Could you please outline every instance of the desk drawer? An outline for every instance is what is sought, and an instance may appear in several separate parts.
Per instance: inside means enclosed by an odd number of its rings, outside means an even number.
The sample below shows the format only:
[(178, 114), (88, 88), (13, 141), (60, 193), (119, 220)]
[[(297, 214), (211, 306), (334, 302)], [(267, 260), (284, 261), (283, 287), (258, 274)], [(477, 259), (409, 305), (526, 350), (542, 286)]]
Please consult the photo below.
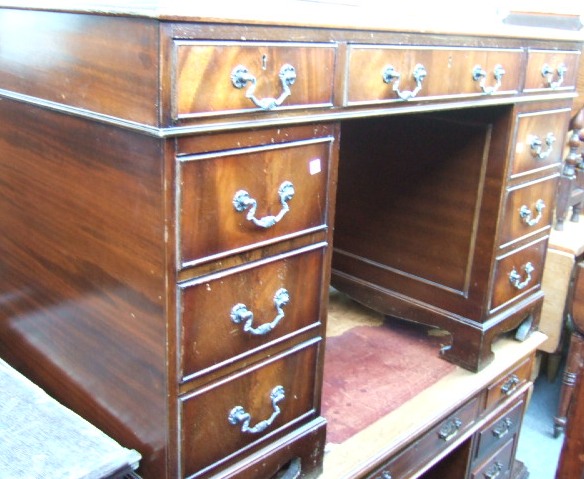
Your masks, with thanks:
[[(231, 114), (262, 109), (332, 106), (333, 83), (336, 48), (333, 44), (308, 44), (253, 42), (214, 42), (176, 41), (175, 46), (175, 86), (176, 96), (173, 107), (175, 118)], [(264, 105), (259, 106), (254, 103), (253, 98)], [(270, 100), (281, 102), (279, 106)]]
[(533, 50), (529, 50), (524, 91), (529, 91), (536, 90), (546, 91), (562, 89), (574, 90), (576, 84), (580, 51)]
[(524, 384), (529, 380), (532, 367), (532, 359), (530, 358), (522, 362), (510, 371), (504, 375), (496, 382), (488, 388), (487, 393), (486, 409), (489, 411), (504, 401)]
[(561, 162), (567, 126), (569, 121), (570, 109), (564, 109), (532, 113), (526, 113), (518, 115), (514, 154), (510, 164), (509, 176), (514, 177), (534, 171), (553, 167)]
[(222, 461), (264, 444), (269, 440), (274, 440), (289, 431), (291, 427), (316, 418), (315, 407), (315, 372), (320, 341), (316, 340), (295, 348), (235, 375), (184, 396), (179, 401), (182, 477), (198, 477)]
[(470, 475), (470, 479), (484, 479), (507, 478), (509, 477), (514, 461), (513, 452), (514, 440), (509, 440), (506, 444), (482, 465), (473, 470)]
[(492, 311), (527, 293), (539, 288), (541, 282), (545, 251), (547, 244), (547, 236), (522, 248), (500, 257), (496, 260), (494, 272), (494, 281), (490, 309)]
[(454, 442), (474, 423), (478, 414), (479, 399), (474, 397), (458, 410), (433, 428), (418, 440), (366, 478), (371, 479), (384, 479), (391, 477), (398, 479), (404, 477), (409, 477), (409, 472), (428, 462)]
[(504, 209), (501, 219), (500, 246), (504, 246), (521, 238), (549, 228), (553, 217), (553, 207), (559, 174), (556, 175), (507, 189)]
[(178, 203), (179, 259), (181, 267), (188, 266), (281, 240), (287, 237), (299, 235), (327, 228), (327, 210), (329, 191), (329, 163), (331, 156), (333, 137), (324, 137), (310, 140), (240, 149), (217, 153), (180, 157), (178, 163), (177, 182), (179, 186)]
[[(183, 381), (208, 369), (218, 367), (230, 360), (239, 359), (289, 337), (311, 326), (316, 327), (320, 319), (320, 301), (322, 290), (322, 271), (325, 253), (325, 245), (321, 244), (244, 266), (232, 271), (206, 276), (179, 286), (180, 338), (180, 361)], [(256, 289), (251, 285), (262, 285)]]
[(513, 405), (487, 424), (482, 430), (477, 433), (477, 444), (476, 448), (475, 461), (481, 461), (491, 451), (504, 444), (508, 439), (512, 438), (519, 430), (522, 420), (525, 404), (525, 393), (521, 398), (514, 402)]
[[(480, 86), (481, 79), (473, 80), (473, 70), (479, 66), (487, 73), (484, 82), (487, 91), (497, 83), (494, 77), (494, 68), (500, 64), (506, 72), (501, 78), (501, 85), (496, 89), (496, 93), (515, 93), (519, 88), (521, 65), (521, 50), (481, 49), (425, 47), (409, 47), (366, 45), (354, 45), (349, 47), (349, 73), (346, 104), (395, 101), (402, 101), (409, 98), (416, 87), (421, 86), (414, 97), (421, 100), (445, 96), (476, 95), (485, 94)], [(420, 79), (418, 65), (422, 66), (426, 74)]]

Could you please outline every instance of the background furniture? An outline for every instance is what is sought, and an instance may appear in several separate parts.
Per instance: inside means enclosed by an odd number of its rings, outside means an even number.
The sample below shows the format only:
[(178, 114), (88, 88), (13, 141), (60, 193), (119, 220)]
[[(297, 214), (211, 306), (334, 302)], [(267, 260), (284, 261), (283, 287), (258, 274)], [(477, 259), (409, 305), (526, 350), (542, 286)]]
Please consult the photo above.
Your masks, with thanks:
[[(267, 2), (128, 2), (120, 5), (31, 1), (0, 9), (0, 220), (0, 353), (9, 363), (113, 437), (143, 454), (140, 473), (147, 479), (220, 477), (224, 478), (315, 477), (322, 473), (327, 423), (321, 407), (329, 283), (382, 313), (447, 330), (441, 357), (472, 371), (490, 371), (477, 389), (408, 430), (407, 456), (418, 440), (442, 435), (447, 447), (427, 453), (445, 461), (449, 443), (461, 446), (451, 461), (472, 461), (472, 474), (484, 467), (514, 472), (514, 441), (470, 458), (484, 421), (505, 419), (498, 407), (516, 406), (498, 398), (519, 385), (527, 395), (529, 360), (507, 359), (493, 371), (495, 340), (509, 333), (525, 340), (537, 328), (543, 297), (541, 279), (561, 161), (557, 140), (567, 133), (583, 37), (580, 32), (510, 26), (486, 8), (467, 22), (439, 22), (430, 8), (413, 16), (356, 5), (290, 0), (285, 7), (265, 9)], [(402, 449), (395, 445), (361, 465), (363, 474), (381, 474)], [(494, 453), (505, 456), (490, 466), (485, 461)], [(429, 465), (415, 463), (414, 472)]]
[(574, 331), (571, 335), (569, 357), (566, 367), (566, 375), (570, 375), (569, 390), (564, 389), (562, 400), (567, 403), (567, 418), (566, 435), (561, 453), (556, 479), (568, 479), (584, 477), (584, 382), (583, 378), (584, 360), (584, 263), (579, 263), (576, 269), (575, 285), (571, 311), (574, 325)]

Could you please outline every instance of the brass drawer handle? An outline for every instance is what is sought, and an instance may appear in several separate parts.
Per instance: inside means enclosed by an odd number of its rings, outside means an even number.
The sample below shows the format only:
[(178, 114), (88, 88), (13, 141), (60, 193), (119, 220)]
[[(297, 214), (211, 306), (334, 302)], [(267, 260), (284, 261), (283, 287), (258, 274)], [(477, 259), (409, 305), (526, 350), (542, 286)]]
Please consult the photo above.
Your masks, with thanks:
[(522, 275), (517, 272), (515, 268), (509, 273), (509, 279), (511, 283), (516, 289), (521, 290), (525, 288), (530, 282), (532, 278), (531, 273), (535, 272), (535, 269), (531, 262), (527, 262), (522, 268), (526, 275), (524, 280), (522, 282)]
[(276, 292), (273, 298), (275, 309), (276, 307), (277, 315), (270, 323), (263, 324), (257, 327), (253, 327), (254, 315), (252, 311), (248, 310), (246, 305), (242, 303), (239, 303), (232, 307), (230, 316), (232, 321), (237, 324), (243, 323), (243, 331), (251, 334), (252, 335), (265, 335), (271, 332), (285, 316), (284, 310), (282, 308), (289, 303), (290, 299), (288, 291), (284, 288), (280, 288)]
[(456, 436), (460, 429), (462, 425), (462, 421), (458, 418), (453, 418), (447, 422), (442, 426), (438, 432), (439, 438), (445, 441), (449, 441)]
[[(551, 89), (555, 89), (562, 85), (567, 71), (567, 67), (563, 64), (559, 64), (555, 72), (554, 69), (547, 64), (543, 64), (541, 71), (541, 74)], [(558, 80), (554, 81), (554, 73), (558, 73), (557, 74), (557, 79)]]
[(477, 65), (473, 68), (472, 75), (474, 81), (479, 81), (479, 85), (483, 93), (484, 94), (489, 95), (495, 93), (501, 86), (502, 77), (506, 74), (504, 68), (500, 65), (496, 65), (493, 72), (493, 76), (497, 83), (493, 86), (486, 86), (486, 84), (488, 73), (479, 65)]
[(414, 68), (412, 75), (416, 82), (416, 86), (414, 90), (410, 91), (408, 90), (400, 91), (399, 86), (401, 75), (392, 65), (386, 66), (382, 72), (383, 81), (388, 84), (392, 84), (392, 89), (402, 100), (407, 101), (413, 98), (415, 98), (422, 88), (422, 84), (427, 74), (425, 67), (418, 63)]
[(228, 416), (228, 420), (230, 424), (235, 425), (242, 422), (241, 432), (255, 434), (260, 433), (267, 429), (281, 412), (281, 410), (277, 404), (285, 398), (285, 392), (284, 387), (279, 385), (274, 388), (271, 392), (270, 397), (272, 404), (273, 412), (268, 419), (260, 421), (254, 426), (250, 428), (251, 415), (245, 411), (244, 407), (239, 405), (234, 407), (230, 412)]
[(553, 145), (556, 140), (555, 136), (551, 132), (546, 135), (545, 143), (547, 147), (545, 151), (543, 149), (543, 142), (538, 136), (534, 135), (530, 136), (528, 139), (529, 144), (531, 148), (531, 155), (539, 159), (545, 159), (549, 157), (553, 150)]
[(231, 81), (234, 87), (240, 89), (250, 83), (250, 84), (244, 96), (249, 99), (258, 107), (264, 110), (272, 110), (281, 105), (286, 98), (291, 95), (290, 85), (293, 85), (296, 79), (296, 72), (294, 67), (289, 64), (285, 64), (280, 68), (279, 76), (282, 87), (282, 92), (278, 98), (267, 98), (259, 99), (254, 95), (257, 84), (256, 77), (250, 73), (246, 66), (240, 65), (234, 68), (231, 73)]
[(517, 387), (520, 382), (519, 378), (516, 374), (512, 374), (505, 382), (501, 387), (501, 392), (506, 395), (510, 395)]
[(290, 208), (288, 203), (293, 197), (295, 193), (293, 184), (289, 181), (285, 181), (279, 186), (278, 193), (282, 207), (281, 211), (275, 216), (271, 215), (261, 218), (256, 218), (255, 215), (257, 207), (257, 202), (246, 190), (240, 190), (235, 193), (232, 202), (234, 207), (238, 212), (242, 212), (249, 208), (246, 218), (247, 220), (252, 222), (259, 227), (264, 228), (270, 228), (280, 221), (289, 210)]
[(494, 479), (498, 477), (502, 471), (504, 466), (501, 462), (497, 461), (488, 469), (488, 470), (483, 473), (484, 478), (487, 479)]
[(512, 426), (513, 426), (513, 422), (510, 418), (506, 418), (500, 422), (492, 431), (493, 436), (494, 436), (498, 439), (500, 439), (504, 437), (509, 433)]
[(526, 205), (522, 205), (520, 208), (519, 214), (522, 221), (528, 226), (533, 226), (537, 224), (541, 220), (543, 211), (546, 205), (543, 199), (538, 199), (535, 204), (535, 208), (537, 216), (533, 217), (533, 213), (530, 208)]

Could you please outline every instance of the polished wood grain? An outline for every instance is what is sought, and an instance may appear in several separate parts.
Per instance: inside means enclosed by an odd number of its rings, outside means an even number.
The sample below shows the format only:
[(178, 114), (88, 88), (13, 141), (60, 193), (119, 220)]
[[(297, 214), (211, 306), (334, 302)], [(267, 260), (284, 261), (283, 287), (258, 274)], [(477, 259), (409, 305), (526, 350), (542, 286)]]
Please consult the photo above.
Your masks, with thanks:
[(486, 86), (494, 86), (493, 70), (496, 65), (503, 65), (506, 71), (497, 93), (513, 93), (519, 90), (523, 58), (521, 50), (445, 48), (438, 46), (424, 48), (369, 45), (349, 45), (349, 73), (346, 100), (347, 104), (373, 103), (384, 101), (402, 101), (393, 90), (393, 84), (384, 83), (382, 73), (390, 64), (400, 74), (399, 87), (401, 91), (412, 91), (417, 87), (413, 75), (416, 65), (421, 64), (425, 69), (427, 74), (422, 83), (422, 88), (415, 98), (421, 100), (439, 97), (454, 97), (483, 94), (478, 82), (473, 80), (473, 68), (479, 65), (488, 72)]
[[(538, 111), (528, 111), (519, 113), (514, 148), (510, 161), (509, 174), (512, 177), (522, 176), (534, 170), (543, 170), (552, 168), (560, 163), (563, 157), (563, 140), (566, 134), (569, 117), (569, 108)], [(540, 155), (530, 147), (534, 138), (542, 142)], [(545, 142), (550, 134), (554, 139), (551, 146)]]
[(557, 82), (559, 78), (557, 70), (560, 65), (566, 66), (563, 82), (556, 88), (561, 89), (575, 89), (576, 82), (578, 74), (578, 64), (580, 60), (580, 51), (576, 50), (569, 51), (555, 50), (544, 50), (530, 49), (528, 52), (528, 58), (524, 90), (528, 91), (532, 90), (549, 91), (551, 88), (546, 78), (542, 73), (542, 68), (547, 64), (554, 72), (551, 78), (553, 82)]
[[(549, 232), (553, 218), (553, 211), (550, 207), (554, 202), (559, 176), (559, 171), (556, 174), (511, 188), (507, 189), (504, 207), (501, 215), (500, 238), (500, 248), (524, 237), (534, 235), (543, 230)], [(529, 213), (523, 216), (523, 210)]]
[[(267, 145), (249, 149), (242, 149), (201, 156), (194, 155), (180, 158), (178, 168), (179, 197), (178, 204), (179, 215), (180, 259), (182, 266), (212, 259), (218, 255), (225, 256), (293, 235), (305, 234), (313, 230), (326, 228), (329, 167), (333, 141), (332, 136), (276, 145)], [(234, 206), (234, 198), (238, 192), (245, 191), (257, 202), (256, 220), (284, 212), (279, 190), (284, 182), (292, 182), (294, 195), (287, 202), (289, 210), (278, 222), (269, 227), (258, 226), (247, 218), (251, 206), (239, 212)], [(200, 228), (200, 218), (209, 218), (205, 228)]]
[[(494, 283), (490, 306), (491, 311), (495, 311), (510, 302), (540, 289), (543, 272), (544, 258), (547, 245), (547, 238), (543, 238), (515, 251), (511, 254), (497, 258), (494, 268)], [(514, 271), (518, 274), (517, 280), (512, 281), (511, 274)], [(534, 268), (532, 272), (527, 271), (528, 263)]]
[[(183, 477), (200, 477), (205, 468), (215, 465), (244, 447), (256, 447), (269, 439), (274, 440), (292, 427), (295, 422), (316, 419), (315, 401), (315, 376), (307, 377), (305, 372), (315, 370), (320, 341), (316, 340), (269, 359), (264, 363), (243, 371), (229, 378), (211, 384), (191, 394), (181, 397), (181, 460)], [(270, 399), (271, 391), (278, 386), (283, 386), (285, 397), (277, 404), (279, 411), (267, 428), (254, 433), (242, 431), (243, 423), (231, 424), (228, 419), (230, 411), (237, 406), (241, 406), (251, 415), (249, 427), (253, 428), (265, 420), (269, 419), (276, 411)]]
[[(201, 374), (210, 368), (214, 369), (229, 361), (241, 361), (242, 357), (261, 350), (274, 343), (283, 341), (309, 327), (315, 335), (319, 333), (321, 293), (323, 289), (322, 278), (326, 249), (322, 243), (310, 248), (278, 256), (221, 274), (207, 275), (179, 285), (179, 295), (181, 358), (181, 375), (184, 381), (194, 374)], [(243, 305), (252, 316), (236, 316), (238, 322), (233, 321), (232, 312), (236, 305)], [(283, 289), (287, 292), (287, 301), (277, 304), (277, 293)], [(275, 321), (279, 314), (284, 315), (269, 331), (265, 328)], [(261, 285), (259, 292), (248, 285)], [(250, 328), (246, 330), (247, 322)]]
[[(157, 73), (158, 51), (158, 27), (155, 22), (145, 19), (76, 14), (62, 14), (51, 12), (29, 12), (16, 10), (2, 9), (0, 13), (0, 42), (2, 46), (0, 53), (0, 68), (3, 72), (1, 88), (19, 94), (26, 95), (62, 105), (148, 125), (158, 125), (158, 77)], [(22, 26), (28, 24), (35, 25), (27, 30), (25, 42), (23, 36)]]
[(283, 89), (279, 76), (280, 70), (284, 65), (291, 65), (297, 74), (294, 83), (290, 86), (291, 94), (279, 108), (302, 107), (323, 107), (332, 105), (332, 89), (336, 49), (332, 44), (300, 44), (257, 42), (179, 42), (175, 44), (177, 61), (176, 67), (176, 97), (174, 110), (176, 117), (181, 118), (203, 115), (231, 114), (258, 108), (245, 94), (251, 85), (251, 81), (241, 88), (237, 88), (233, 85), (231, 76), (234, 69), (242, 65), (256, 80), (254, 95), (259, 99), (280, 97)]
[(144, 471), (152, 477), (163, 477), (166, 473), (167, 431), (167, 367), (165, 346), (166, 328), (165, 243), (163, 233), (164, 193), (159, 140), (4, 99), (0, 111), (2, 153), (0, 157), (0, 220), (9, 234), (0, 235), (0, 303), (0, 355), (62, 402), (128, 447), (142, 451)]

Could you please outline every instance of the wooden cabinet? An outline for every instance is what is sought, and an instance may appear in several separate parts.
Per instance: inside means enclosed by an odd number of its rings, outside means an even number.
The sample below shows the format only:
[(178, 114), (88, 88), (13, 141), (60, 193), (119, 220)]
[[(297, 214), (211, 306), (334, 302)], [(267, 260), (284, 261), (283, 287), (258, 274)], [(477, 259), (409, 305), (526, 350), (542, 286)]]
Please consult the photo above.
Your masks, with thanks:
[[(499, 25), (490, 32), (409, 30), (390, 25), (363, 7), (306, 2), (300, 12), (262, 12), (259, 4), (226, 7), (221, 1), (209, 4), (101, 6), (26, 5), (0, 8), (0, 221), (0, 355), (71, 408), (144, 457), (139, 471), (146, 479), (316, 477), (322, 474), (327, 422), (321, 410), (329, 284), (378, 311), (443, 329), (451, 335), (442, 345), (442, 356), (467, 370), (482, 371), (495, 358), (491, 347), (496, 338), (521, 326), (521, 339), (537, 328), (541, 300), (540, 281), (561, 155), (560, 145), (567, 126), (582, 39), (573, 33), (508, 32)], [(475, 433), (489, 420), (496, 429), (499, 407), (518, 415), (509, 400), (529, 387), (525, 369), (512, 373), (509, 397), (486, 392), (493, 376), (411, 432), (417, 446), (402, 443), (354, 475), (383, 474), (382, 461), (401, 477), (464, 462), (465, 475), (513, 465), (515, 442), (483, 447), (471, 466), (458, 451), (473, 451)]]

